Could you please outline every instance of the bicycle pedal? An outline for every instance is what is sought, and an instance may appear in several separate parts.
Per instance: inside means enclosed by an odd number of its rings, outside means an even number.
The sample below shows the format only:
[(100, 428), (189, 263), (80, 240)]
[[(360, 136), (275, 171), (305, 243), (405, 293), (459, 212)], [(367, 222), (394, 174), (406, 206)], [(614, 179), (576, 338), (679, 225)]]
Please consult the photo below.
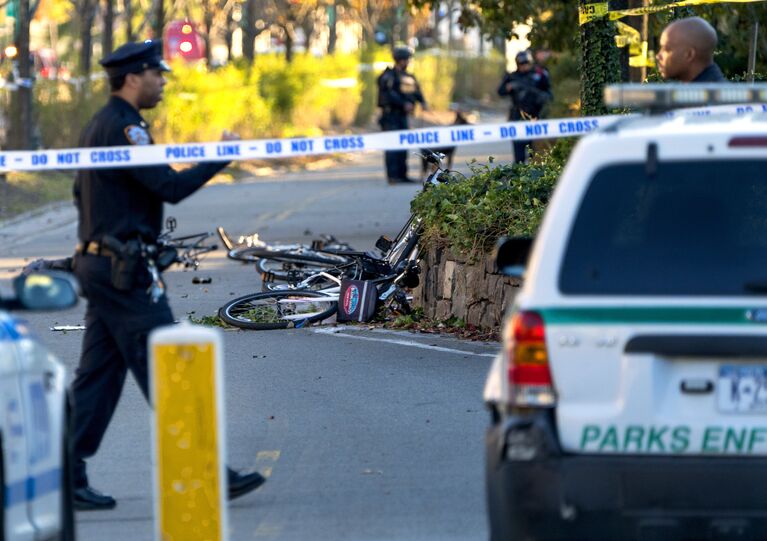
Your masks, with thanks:
[(262, 282), (266, 283), (270, 283), (275, 281), (275, 277), (273, 273), (270, 271), (266, 271), (268, 272), (262, 272), (261, 275)]
[(311, 246), (311, 250), (314, 251), (319, 251), (323, 249), (325, 245), (324, 241), (316, 239), (312, 241)]

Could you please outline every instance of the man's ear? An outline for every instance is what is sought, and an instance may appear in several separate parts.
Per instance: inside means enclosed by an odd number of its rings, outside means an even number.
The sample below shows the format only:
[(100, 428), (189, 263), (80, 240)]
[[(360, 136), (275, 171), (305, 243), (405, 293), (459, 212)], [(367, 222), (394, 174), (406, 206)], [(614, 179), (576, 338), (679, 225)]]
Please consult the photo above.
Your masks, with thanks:
[(139, 86), (140, 74), (128, 73), (125, 78), (125, 86), (131, 88), (135, 88)]
[(693, 47), (688, 47), (685, 52), (685, 60), (690, 63), (694, 62), (698, 57), (697, 50)]

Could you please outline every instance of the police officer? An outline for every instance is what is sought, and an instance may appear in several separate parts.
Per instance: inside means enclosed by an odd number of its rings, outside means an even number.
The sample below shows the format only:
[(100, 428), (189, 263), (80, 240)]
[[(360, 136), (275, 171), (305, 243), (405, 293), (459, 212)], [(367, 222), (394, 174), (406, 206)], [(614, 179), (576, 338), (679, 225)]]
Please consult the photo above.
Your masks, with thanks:
[[(504, 97), (508, 95), (511, 99), (511, 106), (508, 118), (510, 121), (531, 120), (539, 118), (544, 105), (552, 99), (549, 74), (545, 68), (534, 64), (530, 51), (522, 51), (515, 56), (517, 70), (511, 73), (506, 73), (498, 89), (498, 94)], [(513, 141), (514, 158), (515, 162), (522, 163), (527, 162), (528, 150), (532, 144), (531, 140)]]
[(690, 17), (677, 20), (668, 25), (661, 34), (660, 43), (660, 50), (656, 56), (657, 63), (660, 74), (666, 80), (670, 79), (688, 83), (727, 82), (719, 67), (714, 61), (714, 52), (718, 42), (716, 30), (706, 21), (699, 17)]
[[(161, 276), (152, 274), (153, 250), (163, 222), (163, 204), (179, 202), (201, 187), (225, 166), (224, 162), (203, 164), (178, 172), (167, 165), (83, 170), (78, 172), (74, 188), (74, 196), (79, 215), (78, 233), (79, 243), (75, 256), (75, 271), (87, 300), (86, 325), (81, 357), (72, 386), (73, 406), (74, 503), (76, 509), (111, 509), (117, 504), (114, 499), (91, 488), (87, 477), (85, 460), (96, 453), (118, 402), (127, 372), (132, 373), (144, 395), (148, 400), (147, 334), (157, 327), (173, 323), (174, 318), (163, 290)], [(141, 43), (126, 43), (101, 61), (109, 78), (111, 96), (107, 104), (93, 117), (81, 135), (81, 147), (147, 145), (154, 143), (139, 110), (153, 108), (161, 101), (168, 67), (162, 59), (161, 41), (149, 41)], [(228, 469), (229, 497), (233, 498), (254, 490), (266, 480), (258, 473), (240, 474)], [(105, 151), (100, 159), (118, 164), (126, 156), (122, 151)], [(224, 132), (223, 140), (237, 139), (235, 135)]]
[[(428, 108), (415, 76), (407, 71), (408, 66), (413, 54), (411, 49), (407, 47), (398, 47), (393, 50), (394, 67), (389, 67), (378, 77), (378, 105), (381, 109), (380, 125), (383, 131), (405, 130), (409, 128), (408, 116), (413, 113), (416, 104), (420, 103), (424, 111)], [(391, 184), (409, 182), (413, 182), (407, 175), (407, 151), (385, 151), (385, 162), (388, 181)]]

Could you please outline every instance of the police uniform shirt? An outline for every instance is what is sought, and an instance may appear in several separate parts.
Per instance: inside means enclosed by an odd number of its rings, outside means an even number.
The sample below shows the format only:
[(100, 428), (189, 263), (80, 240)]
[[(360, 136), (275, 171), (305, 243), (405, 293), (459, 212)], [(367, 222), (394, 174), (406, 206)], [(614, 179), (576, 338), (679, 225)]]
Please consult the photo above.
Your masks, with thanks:
[(379, 98), (379, 106), (393, 108), (397, 110), (403, 110), (406, 103), (414, 103), (419, 102), (425, 105), (425, 100), (415, 76), (407, 72), (400, 72), (393, 68), (389, 68), (380, 75), (379, 86), (379, 91), (382, 95)]
[[(499, 96), (511, 96), (511, 119), (518, 119), (520, 111), (538, 117), (545, 103), (551, 99), (550, 84), (548, 73), (545, 69), (535, 65), (531, 70), (525, 72), (515, 71), (511, 73), (506, 73), (498, 89)], [(507, 89), (508, 83), (512, 83), (512, 90)]]
[(706, 68), (695, 78), (691, 82), (695, 83), (708, 82), (725, 82), (727, 81), (718, 65), (713, 63)]
[[(163, 219), (163, 203), (177, 203), (198, 189), (229, 162), (203, 163), (182, 171), (176, 171), (167, 165), (79, 170), (74, 187), (75, 202), (80, 215), (78, 235), (81, 242), (99, 241), (107, 234), (123, 241), (140, 237), (147, 242), (154, 242), (161, 232)], [(129, 146), (153, 144), (147, 123), (133, 106), (121, 98), (112, 96), (106, 106), (97, 113), (83, 131), (80, 142), (81, 147)], [(131, 155), (130, 149), (117, 150), (91, 151), (97, 162), (119, 165), (128, 161)]]

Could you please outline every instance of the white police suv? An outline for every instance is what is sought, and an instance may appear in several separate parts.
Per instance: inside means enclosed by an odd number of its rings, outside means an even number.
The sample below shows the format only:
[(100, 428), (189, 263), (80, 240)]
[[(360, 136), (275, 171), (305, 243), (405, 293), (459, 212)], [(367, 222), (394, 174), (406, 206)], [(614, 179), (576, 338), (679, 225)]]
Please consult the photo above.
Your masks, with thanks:
[[(527, 261), (522, 288), (507, 318), (503, 348), (491, 369), (483, 397), (493, 413), (486, 440), (487, 499), (492, 540), (767, 539), (767, 115), (702, 112), (686, 115), (630, 116), (579, 141), (561, 177)], [(607, 96), (630, 97), (651, 106), (767, 101), (766, 87), (646, 85), (636, 88), (608, 89)], [(499, 247), (498, 266), (515, 275), (526, 258), (523, 241), (511, 240)]]
[(66, 442), (66, 400), (64, 367), (32, 336), (23, 323), (9, 314), (8, 310), (48, 310), (68, 307), (76, 304), (77, 296), (73, 280), (66, 275), (54, 273), (34, 273), (14, 279), (15, 298), (0, 298), (0, 461), (0, 478), (3, 488), (0, 494), (0, 540), (11, 541), (55, 540), (68, 541), (74, 539), (74, 528), (69, 471), (69, 448)]

